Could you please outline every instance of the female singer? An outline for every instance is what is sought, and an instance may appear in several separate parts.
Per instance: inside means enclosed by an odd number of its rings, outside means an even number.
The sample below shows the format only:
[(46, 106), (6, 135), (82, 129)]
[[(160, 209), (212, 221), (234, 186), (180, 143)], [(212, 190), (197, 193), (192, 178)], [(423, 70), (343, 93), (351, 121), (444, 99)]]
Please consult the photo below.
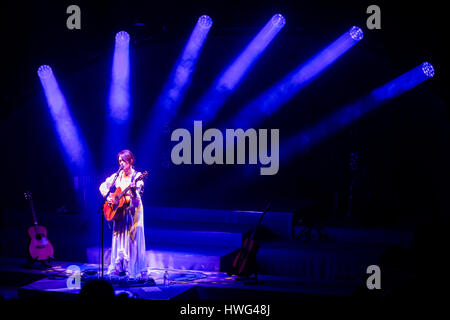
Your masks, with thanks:
[[(99, 189), (104, 198), (114, 183), (115, 187), (119, 187), (123, 190), (131, 184), (132, 186), (125, 196), (125, 205), (119, 208), (113, 220), (114, 224), (113, 230), (111, 254), (111, 261), (107, 273), (110, 276), (126, 276), (132, 279), (147, 279), (147, 269), (145, 259), (145, 245), (143, 207), (141, 196), (141, 192), (143, 192), (143, 180), (135, 182), (136, 178), (142, 173), (136, 171), (133, 166), (135, 159), (131, 151), (127, 150), (123, 150), (117, 154), (118, 165), (122, 168), (119, 173), (115, 173), (109, 177), (101, 185)], [(108, 196), (107, 201), (111, 203), (112, 199)]]

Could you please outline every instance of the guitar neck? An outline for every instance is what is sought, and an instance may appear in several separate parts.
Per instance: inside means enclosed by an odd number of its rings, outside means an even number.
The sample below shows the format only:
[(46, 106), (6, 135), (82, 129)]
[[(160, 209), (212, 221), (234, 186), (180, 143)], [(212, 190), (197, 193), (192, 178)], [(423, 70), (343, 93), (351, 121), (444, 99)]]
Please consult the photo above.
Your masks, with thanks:
[(258, 221), (258, 225), (257, 223), (258, 227), (261, 223), (263, 218), (268, 211), (270, 207), (270, 203), (269, 203), (264, 210), (261, 215)]
[[(140, 174), (136, 180), (134, 182), (136, 183), (141, 180), (142, 180), (147, 177), (148, 174), (146, 170), (145, 172)], [(129, 190), (130, 189), (133, 182), (131, 182), (129, 186), (122, 191), (119, 197), (120, 198), (124, 196)]]
[[(131, 182), (130, 185), (124, 189), (121, 193), (119, 198), (123, 197), (130, 189), (132, 184)], [(143, 177), (142, 175), (138, 177), (135, 181), (135, 183), (136, 183), (144, 178)]]
[(121, 198), (128, 192), (131, 187), (131, 183), (128, 187), (123, 190), (119, 196), (119, 198)]
[(36, 225), (38, 225), (37, 220), (37, 219), (34, 206), (33, 202), (30, 198), (30, 204), (32, 212), (33, 219), (34, 225), (38, 226)]

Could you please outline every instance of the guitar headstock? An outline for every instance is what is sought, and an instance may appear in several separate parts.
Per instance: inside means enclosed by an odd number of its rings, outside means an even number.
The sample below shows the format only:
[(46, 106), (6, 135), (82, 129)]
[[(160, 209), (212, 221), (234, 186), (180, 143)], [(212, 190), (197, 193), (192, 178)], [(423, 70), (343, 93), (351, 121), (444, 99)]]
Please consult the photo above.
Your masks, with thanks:
[(142, 180), (146, 178), (147, 178), (148, 174), (148, 171), (144, 171), (137, 179), (138, 182), (138, 180)]
[(28, 191), (24, 193), (25, 199), (28, 200), (32, 200), (32, 196), (31, 192)]

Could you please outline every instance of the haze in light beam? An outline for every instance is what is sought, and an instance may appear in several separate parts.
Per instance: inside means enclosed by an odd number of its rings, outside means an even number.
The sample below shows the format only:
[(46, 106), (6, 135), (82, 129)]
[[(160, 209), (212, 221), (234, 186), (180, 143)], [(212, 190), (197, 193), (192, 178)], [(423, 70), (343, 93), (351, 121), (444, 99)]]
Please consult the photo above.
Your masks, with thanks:
[(246, 74), (264, 51), (283, 27), (286, 23), (285, 18), (280, 14), (275, 14), (266, 24), (241, 53), (219, 77), (215, 81), (211, 88), (209, 88), (207, 92), (196, 106), (191, 118), (196, 119), (200, 119), (205, 122), (211, 121), (216, 115), (218, 111), (223, 105), (230, 94), (235, 90)]
[(58, 136), (63, 148), (69, 168), (78, 172), (84, 168), (86, 164), (87, 153), (85, 149), (84, 144), (70, 113), (70, 111), (63, 94), (60, 89), (57, 81), (50, 66), (44, 65), (38, 68), (38, 75), (45, 94), (49, 110), (53, 120)]
[(280, 153), (287, 161), (308, 151), (312, 146), (346, 128), (359, 119), (388, 101), (412, 89), (426, 80), (434, 76), (434, 69), (430, 63), (425, 62), (402, 75), (392, 80), (386, 84), (374, 90), (369, 94), (363, 97), (355, 102), (343, 107), (329, 116), (318, 124), (307, 130), (302, 131), (282, 144)]
[(309, 60), (299, 66), (272, 87), (263, 93), (243, 108), (237, 115), (232, 118), (230, 126), (246, 128), (255, 126), (265, 118), (274, 113), (303, 89), (340, 57), (363, 38), (362, 30), (358, 27), (354, 26)]

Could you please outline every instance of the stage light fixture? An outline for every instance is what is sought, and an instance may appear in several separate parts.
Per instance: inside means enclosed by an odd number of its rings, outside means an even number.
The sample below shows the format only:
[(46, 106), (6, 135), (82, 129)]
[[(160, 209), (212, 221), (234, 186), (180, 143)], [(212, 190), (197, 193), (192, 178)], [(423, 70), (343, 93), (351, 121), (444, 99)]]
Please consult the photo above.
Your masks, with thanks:
[(356, 26), (353, 26), (350, 30), (349, 32), (352, 39), (356, 41), (359, 41), (363, 39), (363, 33), (362, 29)]
[(38, 68), (38, 76), (43, 79), (47, 78), (51, 76), (53, 72), (50, 66), (46, 65), (43, 65)]
[(272, 18), (271, 20), (273, 25), (277, 27), (283, 27), (286, 23), (286, 21), (283, 15), (279, 14), (275, 14)]
[(435, 73), (433, 66), (428, 62), (424, 62), (422, 65), (422, 70), (427, 77), (433, 77)]
[(121, 45), (128, 45), (130, 40), (130, 38), (129, 34), (125, 31), (121, 31), (117, 33), (116, 34), (115, 38), (116, 44)]
[(198, 23), (201, 27), (206, 28), (208, 29), (212, 27), (213, 22), (211, 18), (207, 15), (203, 15), (198, 19)]

